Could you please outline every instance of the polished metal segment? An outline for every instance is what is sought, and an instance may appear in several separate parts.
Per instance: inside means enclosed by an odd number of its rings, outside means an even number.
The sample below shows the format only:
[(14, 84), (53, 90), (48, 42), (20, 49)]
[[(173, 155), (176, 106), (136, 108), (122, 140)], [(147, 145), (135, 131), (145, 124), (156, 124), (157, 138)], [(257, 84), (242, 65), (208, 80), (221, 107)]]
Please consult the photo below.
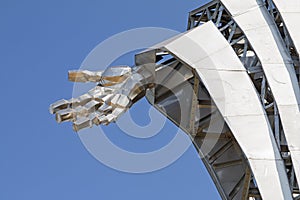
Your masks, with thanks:
[[(109, 80), (111, 79), (115, 80), (114, 77), (120, 77), (130, 74), (132, 70), (132, 68), (128, 66), (112, 66), (114, 67), (109, 67), (108, 69), (104, 71), (103, 75), (103, 79)], [(112, 82), (116, 82), (118, 81), (114, 81)]]
[(67, 100), (63, 99), (61, 100), (60, 100), (50, 105), (50, 106), (49, 110), (51, 114), (54, 114), (58, 111), (62, 109), (68, 108), (69, 104), (69, 102)]
[(101, 78), (100, 84), (103, 86), (110, 86), (118, 84), (122, 82), (132, 75), (132, 68), (128, 66), (114, 66), (116, 67), (111, 67), (104, 71), (104, 72), (102, 76), (102, 80)]
[(72, 121), (74, 117), (74, 110), (69, 108), (61, 110), (60, 109), (57, 113), (56, 111), (56, 121), (59, 123), (67, 121)]
[(111, 104), (115, 106), (116, 107), (126, 108), (129, 107), (131, 102), (129, 98), (126, 96), (122, 94), (118, 94), (114, 96), (111, 101)]
[(78, 131), (85, 128), (88, 128), (92, 127), (92, 123), (90, 119), (86, 117), (81, 117), (77, 119), (73, 124), (73, 130), (77, 132)]
[(101, 81), (103, 71), (102, 73), (102, 71), (90, 72), (92, 71), (83, 70), (81, 71), (69, 71), (68, 73), (68, 77), (69, 81), (76, 82), (97, 82)]

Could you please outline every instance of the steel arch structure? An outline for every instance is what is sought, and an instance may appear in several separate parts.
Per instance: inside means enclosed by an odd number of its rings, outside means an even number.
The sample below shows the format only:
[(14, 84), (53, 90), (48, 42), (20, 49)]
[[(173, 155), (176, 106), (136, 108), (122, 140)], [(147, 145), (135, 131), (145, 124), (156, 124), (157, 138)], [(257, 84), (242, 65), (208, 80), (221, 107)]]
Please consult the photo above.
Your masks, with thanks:
[(89, 81), (98, 82), (97, 86), (86, 94), (76, 99), (60, 101), (50, 106), (51, 113), (55, 113), (57, 121), (72, 121), (76, 130), (101, 124), (108, 124), (114, 121), (144, 95), (151, 104), (190, 136), (219, 192), (222, 199), (279, 199), (300, 199), (299, 185), (300, 179), (300, 125), (296, 123), (300, 121), (299, 60), (300, 42), (299, 27), (296, 19), (300, 17), (300, 0), (215, 0), (189, 13), (187, 32), (157, 45), (153, 48), (136, 55), (134, 68), (122, 67), (112, 68), (104, 72), (69, 72), (69, 80), (84, 82)]

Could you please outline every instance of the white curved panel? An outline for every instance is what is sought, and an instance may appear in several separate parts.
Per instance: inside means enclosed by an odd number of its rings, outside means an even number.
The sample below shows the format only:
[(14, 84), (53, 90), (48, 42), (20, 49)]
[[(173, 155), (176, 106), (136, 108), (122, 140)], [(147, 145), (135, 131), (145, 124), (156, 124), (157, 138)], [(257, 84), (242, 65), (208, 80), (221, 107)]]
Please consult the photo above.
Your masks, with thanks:
[(300, 33), (299, 35), (300, 29), (300, 21), (299, 23), (300, 15), (300, 1), (298, 0), (273, 0), (273, 1), (281, 15), (290, 35), (297, 50), (298, 54), (300, 54)]
[[(298, 183), (300, 182), (300, 131), (300, 117), (299, 108), (300, 96), (299, 87), (293, 64), (287, 51), (277, 28), (267, 11), (263, 6), (260, 6), (257, 0), (221, 0), (224, 5), (230, 13), (234, 16), (233, 18), (245, 34), (255, 51), (260, 60), (267, 79), (273, 93), (273, 95), (277, 104), (283, 127), (290, 151), (296, 174)], [(281, 4), (282, 8), (287, 8), (286, 1), (282, 0)], [(244, 8), (237, 13), (236, 9), (237, 7)], [(294, 5), (299, 7), (299, 1)], [(246, 4), (252, 6), (245, 7)], [(253, 6), (256, 2), (257, 6)], [(293, 24), (293, 26), (297, 26), (297, 24)]]
[(276, 145), (270, 126), (255, 89), (243, 65), (229, 44), (218, 30), (213, 23), (209, 22), (196, 28), (166, 45), (165, 48), (167, 49), (184, 62), (195, 68), (217, 106), (249, 161), (253, 173), (260, 190), (261, 194), (264, 199), (292, 199), (290, 193), (284, 165)]

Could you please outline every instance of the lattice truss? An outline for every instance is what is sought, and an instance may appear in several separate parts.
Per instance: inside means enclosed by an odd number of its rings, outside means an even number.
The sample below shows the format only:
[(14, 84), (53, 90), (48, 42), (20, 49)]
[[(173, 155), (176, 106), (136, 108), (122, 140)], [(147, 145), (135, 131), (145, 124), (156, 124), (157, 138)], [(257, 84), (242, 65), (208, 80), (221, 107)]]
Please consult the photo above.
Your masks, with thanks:
[(50, 106), (50, 112), (55, 114), (58, 122), (72, 121), (75, 132), (94, 125), (107, 124), (115, 121), (137, 101), (145, 96), (151, 104), (190, 136), (219, 192), (222, 199), (256, 199), (289, 199), (300, 200), (299, 183), (300, 177), (300, 127), (297, 123), (300, 119), (299, 65), (300, 37), (295, 18), (300, 17), (300, 1), (296, 0), (285, 1), (279, 0), (215, 0), (191, 12), (188, 19), (188, 31), (182, 35), (157, 45), (152, 49), (136, 55), (134, 67), (122, 66), (110, 68), (103, 72), (77, 71), (69, 71), (69, 80), (77, 82), (97, 82), (96, 87), (78, 98), (58, 101)]
[[(275, 138), (285, 164), (287, 176), (289, 177), (290, 188), (296, 199), (300, 199), (298, 186), (288, 146), (285, 137), (284, 130), (283, 130), (278, 109), (271, 90), (263, 70), (261, 62), (247, 37), (227, 10), (221, 1), (216, 0), (195, 10), (190, 13), (188, 23), (188, 29), (191, 29), (212, 20), (216, 26), (232, 47), (244, 65), (260, 97), (263, 106), (266, 111), (269, 120), (272, 127)], [(263, 5), (270, 15), (270, 16), (274, 21), (288, 51), (293, 61), (293, 65), (299, 82), (299, 56), (292, 39), (282, 18), (280, 13), (272, 0), (265, 0)], [(248, 193), (248, 197), (252, 197), (256, 199), (260, 199), (259, 189), (255, 183), (255, 178), (251, 174), (251, 184)]]

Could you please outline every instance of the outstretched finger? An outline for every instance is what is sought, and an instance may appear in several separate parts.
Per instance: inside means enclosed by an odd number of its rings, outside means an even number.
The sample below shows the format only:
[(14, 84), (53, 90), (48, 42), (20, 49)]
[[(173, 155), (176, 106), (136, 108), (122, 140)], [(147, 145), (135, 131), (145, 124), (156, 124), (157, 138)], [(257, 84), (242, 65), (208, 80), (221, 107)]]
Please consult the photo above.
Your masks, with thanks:
[(51, 114), (54, 114), (61, 110), (69, 108), (74, 108), (81, 105), (82, 106), (86, 104), (92, 100), (97, 100), (95, 101), (103, 102), (105, 101), (111, 96), (112, 90), (108, 88), (105, 88), (97, 86), (91, 90), (87, 93), (78, 97), (79, 98), (73, 98), (69, 100), (62, 99), (50, 105), (50, 106), (49, 110)]
[(74, 82), (84, 82), (82, 83), (89, 82), (100, 82), (102, 78), (103, 71), (97, 71), (79, 70), (77, 71), (69, 71), (68, 73), (68, 77), (69, 81)]
[(125, 108), (114, 108), (112, 111), (112, 112), (105, 114), (97, 118), (98, 120), (98, 122), (96, 123), (101, 124), (107, 125), (109, 124), (116, 121), (121, 115), (127, 111), (127, 109)]
[(73, 122), (83, 117), (86, 117), (90, 115), (90, 113), (92, 113), (96, 111), (102, 104), (102, 102), (92, 100), (83, 106), (80, 105), (72, 108), (69, 108), (61, 110), (56, 113), (56, 121), (59, 123), (67, 121), (73, 121)]
[[(127, 108), (115, 107), (112, 106), (105, 103), (98, 108), (98, 110), (88, 110), (86, 106), (84, 111), (80, 113), (78, 109), (77, 112), (73, 112), (73, 114), (61, 112), (65, 114), (66, 118), (70, 119), (74, 119), (73, 122), (73, 127), (74, 131), (78, 132), (79, 131), (86, 128), (90, 128), (94, 125), (98, 126), (98, 125), (102, 124), (107, 125), (111, 123), (116, 121), (124, 112), (126, 112)], [(96, 109), (99, 104), (95, 105), (97, 104), (94, 102), (95, 104), (91, 103), (90, 105), (90, 109)]]

